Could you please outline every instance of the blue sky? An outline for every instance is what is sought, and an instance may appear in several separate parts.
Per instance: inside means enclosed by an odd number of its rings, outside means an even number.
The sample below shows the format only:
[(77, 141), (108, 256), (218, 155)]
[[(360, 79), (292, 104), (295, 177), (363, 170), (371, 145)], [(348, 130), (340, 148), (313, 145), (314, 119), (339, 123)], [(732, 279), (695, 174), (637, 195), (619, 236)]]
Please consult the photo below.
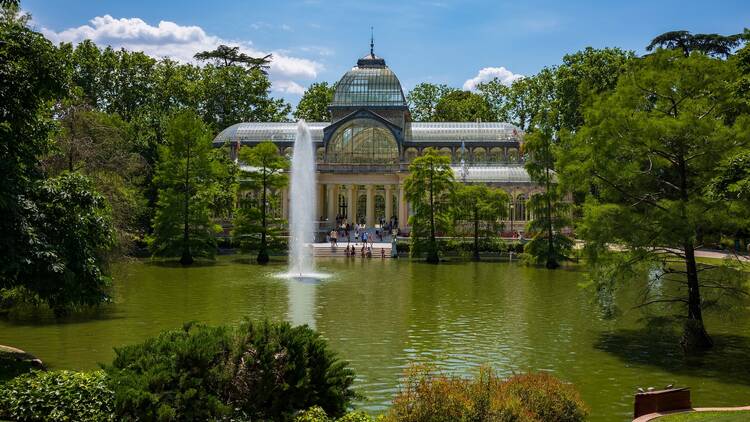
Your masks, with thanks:
[(750, 24), (750, 1), (604, 1), (452, 1), (448, 0), (402, 1), (383, 0), (375, 1), (274, 0), (268, 1), (182, 1), (24, 0), (21, 7), (32, 14), (34, 26), (56, 41), (77, 41), (92, 37), (97, 43), (142, 50), (154, 56), (168, 55), (186, 61), (197, 51), (221, 43), (236, 44), (251, 53), (273, 52), (276, 58), (271, 73), (275, 94), (296, 103), (303, 88), (316, 81), (334, 82), (369, 50), (370, 25), (375, 27), (375, 52), (384, 58), (399, 77), (406, 91), (421, 81), (471, 87), (466, 81), (497, 76), (510, 80), (519, 75), (535, 74), (541, 67), (558, 64), (563, 55), (590, 46), (596, 47), (615, 46), (641, 52), (653, 36), (671, 30), (683, 29), (695, 32), (737, 33)]

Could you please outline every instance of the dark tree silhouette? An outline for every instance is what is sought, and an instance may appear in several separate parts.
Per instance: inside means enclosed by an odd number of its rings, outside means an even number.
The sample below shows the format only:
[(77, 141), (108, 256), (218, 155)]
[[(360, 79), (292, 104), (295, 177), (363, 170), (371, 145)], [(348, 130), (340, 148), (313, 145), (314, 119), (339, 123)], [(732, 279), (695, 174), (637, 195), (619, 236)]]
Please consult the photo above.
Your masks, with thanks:
[(749, 39), (747, 29), (744, 33), (725, 36), (717, 34), (692, 34), (688, 31), (681, 30), (666, 32), (654, 38), (646, 48), (647, 51), (652, 51), (656, 48), (660, 48), (674, 50), (681, 50), (687, 58), (692, 51), (699, 51), (705, 54), (716, 57), (727, 57), (731, 55), (734, 48), (740, 45), (741, 41)]
[(194, 58), (201, 61), (211, 61), (217, 66), (222, 67), (236, 65), (242, 65), (252, 69), (259, 69), (266, 75), (272, 58), (272, 54), (265, 55), (264, 57), (256, 58), (240, 52), (238, 46), (232, 47), (224, 45), (220, 45), (214, 50), (200, 52), (194, 55)]

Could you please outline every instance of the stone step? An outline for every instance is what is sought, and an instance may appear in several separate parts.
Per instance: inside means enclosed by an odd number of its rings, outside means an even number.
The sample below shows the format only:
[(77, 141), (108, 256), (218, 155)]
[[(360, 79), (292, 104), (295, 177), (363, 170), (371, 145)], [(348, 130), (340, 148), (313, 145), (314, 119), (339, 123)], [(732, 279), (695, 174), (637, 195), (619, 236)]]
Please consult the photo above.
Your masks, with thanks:
[[(346, 244), (333, 247), (329, 245), (321, 246), (316, 245), (314, 248), (314, 257), (335, 257), (346, 258), (345, 252), (346, 248)], [(391, 245), (383, 246), (376, 244), (372, 248), (372, 258), (381, 258), (381, 250), (383, 250), (386, 258), (391, 258)], [(356, 251), (356, 257), (361, 257), (361, 251), (362, 243), (355, 245)]]

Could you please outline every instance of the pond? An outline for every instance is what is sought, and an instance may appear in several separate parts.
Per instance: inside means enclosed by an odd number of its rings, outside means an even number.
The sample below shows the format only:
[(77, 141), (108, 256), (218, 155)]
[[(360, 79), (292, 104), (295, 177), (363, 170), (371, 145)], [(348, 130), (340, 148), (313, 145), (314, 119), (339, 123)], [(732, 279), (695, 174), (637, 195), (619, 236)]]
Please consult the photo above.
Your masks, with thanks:
[(358, 376), (356, 388), (369, 399), (358, 405), (376, 413), (386, 408), (397, 389), (401, 373), (411, 362), (431, 362), (450, 373), (471, 374), (479, 364), (488, 364), (504, 375), (530, 370), (548, 371), (576, 385), (591, 410), (591, 421), (630, 420), (634, 391), (639, 387), (674, 385), (692, 387), (694, 403), (704, 406), (741, 405), (750, 403), (749, 318), (745, 312), (734, 318), (709, 318), (707, 325), (717, 343), (716, 350), (688, 360), (678, 351), (675, 334), (649, 332), (638, 321), (642, 314), (631, 309), (614, 320), (601, 319), (589, 292), (579, 287), (586, 274), (580, 267), (551, 271), (506, 262), (482, 263), (446, 263), (435, 266), (403, 260), (318, 260), (319, 269), (333, 276), (316, 284), (276, 278), (286, 267), (280, 263), (262, 267), (251, 265), (248, 257), (224, 256), (214, 264), (187, 268), (139, 260), (115, 265), (115, 303), (89, 315), (78, 315), (59, 321), (39, 315), (0, 320), (0, 343), (19, 347), (40, 357), (53, 368), (88, 369), (112, 360), (112, 347), (138, 342), (163, 330), (194, 320), (211, 324), (234, 323), (245, 317), (288, 320), (296, 324), (307, 323), (322, 333), (341, 357), (350, 361)]

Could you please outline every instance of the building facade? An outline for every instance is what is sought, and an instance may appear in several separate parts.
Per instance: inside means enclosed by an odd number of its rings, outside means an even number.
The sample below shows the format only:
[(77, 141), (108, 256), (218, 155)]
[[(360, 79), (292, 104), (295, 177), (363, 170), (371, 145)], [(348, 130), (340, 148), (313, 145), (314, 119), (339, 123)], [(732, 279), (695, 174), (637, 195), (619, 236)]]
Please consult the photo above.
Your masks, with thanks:
[[(529, 216), (525, 201), (540, 188), (532, 181), (523, 166), (523, 131), (509, 123), (493, 122), (412, 122), (406, 100), (399, 80), (383, 59), (371, 53), (358, 61), (357, 65), (343, 75), (336, 85), (333, 100), (328, 109), (332, 117), (331, 122), (308, 122), (317, 157), (317, 213), (328, 228), (336, 221), (343, 219), (372, 227), (384, 221), (397, 224), (402, 230), (408, 232), (409, 205), (404, 197), (403, 183), (408, 174), (409, 163), (427, 148), (433, 148), (451, 158), (452, 168), (458, 181), (471, 184), (480, 183), (503, 188), (511, 199), (506, 231), (522, 231)], [(296, 123), (253, 123), (238, 123), (223, 130), (213, 141), (216, 147), (229, 145), (236, 155), (240, 146), (253, 146), (264, 141), (273, 141), (282, 154), (291, 155), (297, 130)], [(289, 196), (284, 190), (281, 194), (281, 211), (286, 219), (289, 209)]]

